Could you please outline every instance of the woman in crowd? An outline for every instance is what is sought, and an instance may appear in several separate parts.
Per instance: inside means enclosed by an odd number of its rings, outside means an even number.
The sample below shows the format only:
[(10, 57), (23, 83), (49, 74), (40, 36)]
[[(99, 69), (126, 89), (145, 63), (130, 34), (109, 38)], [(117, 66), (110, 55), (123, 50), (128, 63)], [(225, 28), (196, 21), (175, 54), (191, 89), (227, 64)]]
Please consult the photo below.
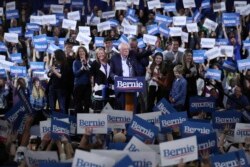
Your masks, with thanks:
[[(90, 111), (89, 110), (91, 103), (91, 90), (90, 69), (90, 65), (89, 56), (87, 51), (85, 47), (81, 46), (80, 46), (77, 51), (76, 56), (76, 61), (75, 59), (73, 63), (74, 83), (74, 97), (75, 109), (75, 113), (83, 113), (81, 112), (87, 113)], [(84, 105), (84, 110), (83, 108)]]
[(33, 109), (37, 111), (41, 111), (45, 106), (46, 100), (45, 91), (41, 84), (40, 80), (38, 78), (34, 78), (33, 80), (32, 93), (31, 91), (30, 101)]
[(62, 113), (66, 113), (65, 109), (65, 105), (66, 91), (67, 88), (64, 83), (66, 83), (68, 78), (69, 70), (66, 60), (66, 58), (65, 53), (61, 50), (56, 50), (54, 53), (54, 60), (53, 64), (48, 73), (48, 77), (50, 77), (49, 86), (49, 103), (51, 111), (55, 111), (56, 105), (56, 100), (58, 100), (59, 107)]
[[(94, 85), (93, 83), (94, 89), (93, 87), (94, 93), (93, 95), (95, 100), (101, 100), (101, 103), (105, 103), (107, 101), (112, 103), (111, 99), (109, 98), (113, 97), (114, 99), (114, 91), (112, 88), (111, 81), (112, 81), (109, 74), (110, 74), (110, 66), (108, 60), (107, 54), (106, 54), (104, 49), (102, 48), (98, 48), (97, 47), (96, 52), (97, 59), (92, 63), (91, 68), (91, 73), (93, 76)], [(95, 103), (96, 104), (94, 110), (101, 110), (104, 106), (104, 104), (102, 105)]]

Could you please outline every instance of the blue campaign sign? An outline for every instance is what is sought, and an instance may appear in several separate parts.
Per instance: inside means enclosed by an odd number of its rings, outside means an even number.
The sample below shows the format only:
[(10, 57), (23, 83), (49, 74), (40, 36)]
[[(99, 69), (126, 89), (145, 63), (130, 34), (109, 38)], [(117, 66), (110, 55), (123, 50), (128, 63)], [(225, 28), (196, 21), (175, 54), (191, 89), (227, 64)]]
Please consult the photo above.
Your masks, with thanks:
[(121, 42), (119, 41), (121, 40), (113, 40), (112, 42), (114, 47), (118, 47)]
[(46, 34), (43, 34), (39, 35), (33, 37), (33, 42), (36, 43), (47, 43), (47, 35)]
[(202, 4), (201, 5), (203, 9), (204, 9), (210, 8), (210, 0), (202, 0)]
[(170, 31), (166, 24), (167, 23), (161, 23), (159, 26), (159, 30), (160, 34), (166, 37), (169, 37), (169, 33)]
[(231, 72), (236, 72), (237, 70), (237, 64), (232, 61), (228, 60), (225, 60), (223, 63), (222, 67), (223, 69), (228, 71)]
[(201, 151), (207, 151), (210, 153), (208, 154), (216, 153), (218, 152), (217, 141), (217, 137), (216, 132), (212, 132), (212, 133), (205, 135), (197, 134), (197, 138), (198, 150)]
[(0, 69), (0, 77), (2, 78), (6, 78), (6, 73), (5, 69)]
[(143, 38), (139, 38), (138, 40), (137, 38), (138, 48), (142, 48), (146, 47), (146, 45), (143, 40)]
[(15, 33), (19, 35), (17, 36), (22, 36), (22, 28), (20, 27), (13, 27), (15, 28), (10, 28), (8, 29), (9, 33)]
[(144, 91), (145, 83), (145, 78), (143, 77), (115, 77), (115, 91), (118, 92), (142, 92)]
[(238, 13), (222, 13), (222, 21), (224, 25), (225, 26), (227, 27), (232, 26), (236, 26), (240, 25), (240, 14)]
[(215, 99), (212, 97), (205, 97), (193, 96), (195, 97), (190, 97), (190, 101), (189, 102), (190, 106), (189, 110), (191, 111), (189, 112), (211, 112), (215, 111)]
[(126, 17), (130, 22), (135, 23), (137, 23), (139, 20), (137, 16), (129, 15)]
[(164, 6), (164, 10), (170, 12), (175, 12), (176, 10), (176, 3), (165, 3)]
[(110, 26), (113, 27), (117, 27), (119, 24), (119, 22), (115, 19), (110, 19), (109, 22), (110, 22)]
[(131, 8), (128, 8), (126, 14), (126, 16), (131, 15), (131, 16), (135, 16), (135, 14), (136, 10)]
[(227, 167), (232, 166), (239, 167), (237, 166), (244, 167), (249, 167), (248, 162), (246, 158), (245, 152), (242, 150), (238, 151), (237, 151), (224, 154), (219, 155), (215, 155), (211, 157), (211, 159), (212, 167), (216, 167), (223, 166)]
[(60, 21), (62, 21), (65, 17), (66, 16), (62, 13), (56, 13), (55, 16), (56, 14), (56, 19)]
[(27, 73), (27, 71), (26, 67), (20, 66), (11, 66), (10, 68), (10, 72), (11, 76), (16, 76), (17, 75), (19, 77), (26, 77)]
[(14, 54), (10, 54), (11, 61), (17, 63), (22, 63), (23, 62), (22, 58), (21, 53), (12, 53)]
[(51, 129), (52, 135), (51, 133), (51, 138), (55, 140), (61, 139), (62, 136), (69, 137), (70, 125), (69, 123), (65, 123), (65, 122), (53, 119), (51, 121)]
[(52, 115), (53, 119), (59, 119), (68, 118), (70, 117), (66, 114), (65, 114), (58, 112), (52, 112)]
[(71, 167), (72, 165), (72, 163), (60, 162), (40, 162), (39, 165), (39, 167)]
[(4, 115), (5, 120), (9, 121), (10, 123), (14, 123), (17, 119), (19, 116), (20, 115), (25, 113), (25, 108), (22, 102), (23, 101), (20, 101), (16, 103), (5, 115), (5, 117)]
[(20, 88), (17, 92), (19, 98), (23, 103), (23, 105), (28, 113), (31, 113), (29, 114), (33, 113), (33, 110), (29, 100), (25, 92), (26, 90), (22, 88)]
[(26, 26), (27, 30), (38, 31), (40, 30), (40, 25), (33, 23), (27, 23)]
[(7, 50), (7, 49), (6, 45), (2, 42), (0, 42), (0, 52), (6, 52)]
[(130, 42), (129, 41), (127, 37), (123, 34), (122, 34), (118, 40), (121, 42), (126, 43)]
[(39, 52), (45, 52), (46, 51), (48, 46), (47, 42), (37, 42), (39, 43), (34, 43), (34, 45), (35, 49)]
[(250, 49), (250, 40), (247, 40), (243, 41), (243, 47), (246, 49)]
[(215, 45), (218, 46), (224, 45), (228, 45), (229, 42), (228, 39), (222, 38), (217, 38), (216, 41)]
[[(165, 114), (169, 114), (172, 113), (177, 112), (169, 102), (164, 98), (163, 98), (154, 106), (153, 111), (161, 111)], [(150, 112), (152, 111), (147, 111)]]
[(204, 63), (204, 58), (206, 50), (193, 50), (193, 61), (196, 63), (200, 64)]
[(72, 0), (71, 3), (72, 7), (78, 8), (82, 8), (83, 5), (84, 7), (83, 1), (81, 0)]
[(110, 150), (124, 150), (125, 146), (126, 148), (127, 143), (109, 143), (108, 148)]
[(104, 37), (95, 37), (95, 46), (98, 47), (104, 47)]
[(240, 71), (250, 69), (250, 59), (244, 59), (240, 60), (237, 60), (238, 70)]
[(16, 19), (19, 18), (19, 11), (17, 10), (8, 10), (10, 11), (6, 11), (6, 20)]
[(158, 25), (156, 24), (151, 24), (153, 25), (149, 25), (147, 26), (147, 30), (148, 34), (153, 35), (157, 34), (158, 33), (159, 33)]
[(47, 36), (46, 38), (48, 43), (50, 44), (52, 44), (50, 43), (55, 44), (56, 38), (54, 37), (49, 37)]
[(176, 113), (171, 113), (167, 115), (162, 115), (159, 117), (160, 121), (160, 125), (162, 133), (171, 132), (172, 129), (180, 126), (183, 122), (187, 121), (187, 112), (174, 112)]
[(162, 23), (160, 22), (167, 23), (169, 19), (169, 17), (164, 15), (158, 14), (156, 14), (155, 18), (155, 22)]
[(201, 18), (201, 14), (198, 9), (197, 9), (194, 14), (193, 17), (193, 21), (195, 22), (199, 22)]
[(181, 134), (183, 137), (190, 136), (198, 132), (199, 133), (203, 135), (211, 134), (209, 133), (213, 132), (213, 130), (212, 125), (209, 123), (205, 123), (189, 121), (186, 121), (181, 124)]
[(32, 39), (34, 35), (34, 31), (30, 30), (26, 30), (25, 34), (25, 38), (29, 38)]
[(33, 70), (44, 70), (44, 62), (30, 62), (30, 69)]
[(127, 155), (119, 161), (113, 166), (115, 167), (134, 167), (134, 164), (131, 158)]
[(207, 69), (206, 73), (205, 74), (205, 78), (209, 79), (218, 80), (216, 81), (221, 81), (221, 70), (213, 69)]
[(231, 128), (234, 128), (236, 123), (237, 123), (241, 122), (242, 114), (242, 113), (235, 111), (217, 111), (216, 113), (215, 111), (212, 115), (213, 128), (216, 129), (224, 129), (225, 127), (225, 125), (229, 124)]
[(128, 135), (139, 137), (137, 138), (143, 141), (144, 141), (148, 140), (153, 141), (154, 139), (158, 134), (158, 127), (155, 126), (143, 119), (137, 116), (134, 116), (132, 121), (128, 128)]

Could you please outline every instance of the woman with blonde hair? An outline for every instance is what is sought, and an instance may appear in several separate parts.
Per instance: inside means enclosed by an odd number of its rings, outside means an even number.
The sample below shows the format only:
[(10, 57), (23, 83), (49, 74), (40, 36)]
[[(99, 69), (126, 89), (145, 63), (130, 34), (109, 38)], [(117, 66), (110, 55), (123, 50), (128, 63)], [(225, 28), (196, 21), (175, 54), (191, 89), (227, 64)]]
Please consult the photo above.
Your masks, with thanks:
[(40, 80), (38, 78), (34, 78), (33, 80), (32, 93), (31, 91), (30, 102), (31, 104), (33, 109), (38, 111), (43, 109), (45, 106), (46, 100), (45, 91), (41, 84)]

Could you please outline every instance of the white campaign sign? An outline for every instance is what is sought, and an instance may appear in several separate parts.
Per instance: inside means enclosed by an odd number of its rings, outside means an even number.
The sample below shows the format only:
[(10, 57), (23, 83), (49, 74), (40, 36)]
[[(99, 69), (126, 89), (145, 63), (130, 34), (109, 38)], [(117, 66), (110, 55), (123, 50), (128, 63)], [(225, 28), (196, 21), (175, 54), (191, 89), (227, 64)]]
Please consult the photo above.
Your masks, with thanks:
[(137, 25), (128, 25), (124, 27), (124, 34), (133, 35), (137, 35)]
[(40, 162), (54, 163), (59, 161), (57, 152), (55, 151), (32, 151), (28, 150), (25, 152), (25, 156), (26, 162), (28, 166), (29, 167), (38, 167)]
[(133, 113), (128, 111), (122, 110), (106, 110), (101, 113), (107, 114), (108, 124), (108, 128), (119, 128), (123, 129), (125, 128), (125, 124), (129, 124), (132, 121), (133, 117)]
[(78, 29), (79, 27), (79, 32), (80, 32), (86, 35), (91, 36), (90, 27), (88, 26), (79, 26)]
[(151, 152), (155, 152), (154, 150), (147, 145), (137, 138), (138, 137), (133, 136), (130, 140), (129, 142), (124, 149), (124, 151), (135, 152), (147, 151)]
[(84, 151), (80, 150), (76, 150), (75, 153), (74, 159), (73, 160), (72, 167), (89, 166), (103, 167), (105, 166), (109, 167), (110, 166), (114, 166), (115, 164), (115, 160), (111, 158), (103, 156), (101, 156), (97, 154)]
[(76, 28), (77, 21), (65, 19), (63, 19), (62, 28), (69, 29), (70, 27), (71, 30), (75, 30)]
[(183, 0), (183, 4), (184, 8), (192, 8), (196, 7), (195, 2), (194, 0)]
[(43, 16), (30, 16), (30, 23), (33, 23), (41, 25), (43, 24)]
[(162, 113), (161, 111), (157, 111), (157, 112), (144, 113), (140, 114), (136, 114), (136, 116), (137, 116), (151, 123), (152, 123), (159, 128), (160, 128), (160, 123), (159, 116), (163, 114)]
[(180, 163), (182, 158), (184, 163), (198, 159), (198, 152), (197, 141), (196, 136), (192, 136), (190, 137), (184, 138), (176, 140), (160, 143), (161, 164), (163, 166), (168, 166), (175, 165)]
[(146, 167), (148, 166), (155, 167), (160, 163), (157, 160), (157, 156), (156, 152), (139, 152), (141, 153), (135, 152), (129, 152), (129, 155), (132, 160), (134, 164), (134, 166), (139, 167), (141, 166)]
[(126, 18), (124, 18), (121, 24), (124, 28), (125, 27), (131, 24), (129, 22)]
[(103, 20), (104, 19), (111, 18), (115, 17), (115, 11), (106, 11), (108, 12), (103, 12), (102, 15)]
[(170, 28), (170, 33), (169, 31), (170, 36), (173, 36), (171, 37), (176, 36), (181, 36), (182, 32), (182, 28), (180, 27), (170, 27), (169, 30)]
[(235, 129), (234, 132), (234, 142), (240, 143), (244, 143), (245, 142), (245, 138), (248, 137), (250, 137), (250, 124), (244, 123), (236, 123)]
[(67, 4), (71, 3), (71, 0), (58, 0), (58, 4)]
[(188, 32), (198, 32), (198, 28), (197, 23), (187, 23), (186, 25)]
[(109, 30), (111, 29), (111, 26), (109, 21), (104, 21), (106, 22), (102, 22), (98, 24), (97, 23), (97, 28), (98, 32)]
[(51, 120), (47, 120), (45, 121), (40, 121), (40, 136), (42, 140), (43, 138), (46, 134), (51, 132)]
[(77, 41), (86, 45), (89, 45), (90, 41), (91, 43), (92, 38), (81, 32), (79, 32), (76, 38)]
[(16, 8), (16, 4), (15, 1), (10, 2), (6, 3), (6, 11), (13, 10), (17, 9)]
[(101, 112), (101, 113), (105, 113), (107, 111), (113, 111), (113, 109), (110, 104), (111, 103), (107, 103), (103, 108)]
[(215, 58), (220, 57), (221, 53), (219, 48), (217, 47), (213, 47), (215, 48), (210, 49), (205, 52), (205, 54), (209, 60), (211, 60)]
[(188, 43), (188, 33), (184, 32), (182, 32), (181, 37), (182, 42), (184, 42)]
[(74, 12), (70, 12), (67, 14), (67, 18), (70, 20), (74, 20), (77, 21), (81, 19), (80, 16), (80, 12), (78, 11), (72, 11)]
[(89, 16), (87, 16), (87, 24), (90, 25), (96, 25), (100, 23), (100, 17), (94, 17), (91, 21), (91, 17)]
[(5, 71), (10, 71), (10, 67), (14, 66), (16, 64), (14, 63), (9, 61), (1, 60), (0, 62), (0, 66), (1, 68), (7, 70)]
[(162, 7), (161, 6), (160, 0), (151, 0), (153, 1), (149, 1), (147, 2), (148, 6), (148, 9), (151, 10), (155, 8), (157, 9)]
[(174, 26), (182, 26), (186, 25), (186, 19), (187, 21), (186, 16), (174, 16), (173, 18), (173, 22)]
[(143, 39), (144, 43), (152, 45), (156, 45), (155, 44), (157, 40), (157, 37), (152, 35), (144, 34), (143, 35)]
[(206, 18), (204, 23), (203, 26), (208, 29), (214, 31), (215, 31), (216, 27), (217, 29), (218, 23), (215, 22), (207, 18)]
[(18, 34), (14, 33), (4, 33), (4, 40), (8, 41), (6, 42), (18, 43)]
[(56, 15), (43, 15), (42, 18), (42, 25), (51, 24), (56, 24)]
[(51, 12), (54, 13), (63, 13), (64, 7), (64, 5), (58, 5), (52, 4), (50, 7)]
[(234, 54), (234, 47), (230, 45), (222, 45), (220, 46), (221, 56), (225, 57), (225, 55), (228, 57), (232, 57)]
[(115, 2), (115, 10), (127, 10), (127, 3), (126, 2), (118, 1), (120, 2)]
[(107, 132), (107, 125), (108, 123), (107, 118), (107, 114), (77, 114), (77, 134), (85, 134), (85, 129), (88, 128), (92, 128), (93, 130), (92, 134), (106, 134)]
[(213, 6), (214, 12), (225, 11), (226, 9), (226, 7), (225, 2), (222, 2), (218, 3), (214, 3)]
[(250, 4), (247, 5), (241, 8), (240, 13), (240, 14), (244, 16), (249, 15), (250, 11)]
[(215, 39), (213, 38), (201, 38), (201, 48), (213, 48), (215, 45)]

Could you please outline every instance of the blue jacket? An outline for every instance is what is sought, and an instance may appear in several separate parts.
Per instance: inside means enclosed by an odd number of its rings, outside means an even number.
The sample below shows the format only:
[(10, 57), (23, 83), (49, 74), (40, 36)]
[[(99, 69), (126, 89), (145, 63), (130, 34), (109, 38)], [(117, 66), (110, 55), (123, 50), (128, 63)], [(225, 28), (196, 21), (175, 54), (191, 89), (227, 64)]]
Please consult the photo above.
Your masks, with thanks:
[(90, 84), (90, 71), (89, 69), (85, 70), (86, 69), (82, 70), (81, 71), (82, 64), (80, 60), (74, 60), (73, 65), (74, 80), (74, 84), (75, 86), (79, 85), (83, 85)]
[(175, 100), (175, 104), (174, 102), (173, 106), (179, 105), (183, 105), (185, 104), (187, 89), (187, 82), (185, 78), (181, 77), (182, 78), (176, 79), (174, 80), (170, 94), (170, 96)]

